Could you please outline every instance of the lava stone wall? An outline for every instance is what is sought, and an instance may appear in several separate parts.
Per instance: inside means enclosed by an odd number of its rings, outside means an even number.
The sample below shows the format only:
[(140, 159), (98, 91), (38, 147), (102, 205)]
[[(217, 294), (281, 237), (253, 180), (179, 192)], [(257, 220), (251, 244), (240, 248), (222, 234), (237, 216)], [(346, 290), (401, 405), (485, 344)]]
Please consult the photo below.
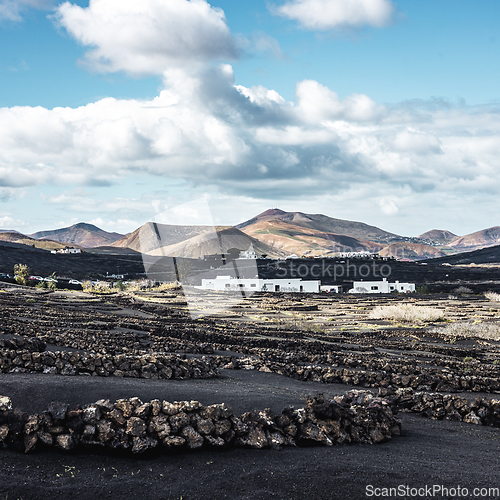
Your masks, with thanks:
[(306, 406), (297, 410), (292, 407), (284, 409), (280, 415), (276, 415), (269, 409), (242, 414), (239, 418), (224, 404), (205, 406), (196, 401), (172, 402), (156, 400), (144, 403), (138, 398), (122, 399), (112, 403), (107, 399), (71, 410), (66, 403), (52, 402), (44, 413), (29, 415), (13, 408), (9, 397), (0, 397), (0, 444), (21, 452), (31, 452), (44, 447), (54, 447), (67, 451), (82, 448), (116, 450), (135, 453), (143, 453), (152, 449), (168, 451), (239, 447), (280, 449), (284, 446), (332, 445), (352, 443), (376, 444), (400, 435), (401, 423), (388, 402), (367, 392), (354, 390), (330, 400), (319, 394), (315, 397), (308, 398)]
[(48, 351), (41, 352), (28, 350), (0, 349), (0, 372), (7, 373), (41, 372), (50, 374), (107, 376), (158, 379), (212, 378), (218, 376), (215, 360), (211, 357), (191, 358), (182, 355), (154, 353), (143, 355), (103, 355), (99, 354), (59, 351), (54, 352)]
[[(303, 381), (310, 381), (326, 383), (337, 383), (366, 387), (378, 387), (411, 388), (422, 391), (457, 392), (463, 391), (484, 392), (491, 392), (500, 391), (500, 379), (496, 377), (466, 374), (458, 368), (454, 371), (450, 368), (444, 369), (437, 367), (430, 368), (402, 362), (380, 362), (380, 360), (365, 360), (361, 367), (328, 366), (317, 364), (302, 364), (275, 362), (267, 360), (264, 356), (260, 357), (228, 358), (218, 356), (217, 361), (219, 367), (227, 369), (239, 369), (256, 370), (275, 373)], [(336, 356), (338, 362), (345, 362), (342, 356)], [(477, 370), (483, 368), (479, 366)]]
[[(381, 390), (378, 392), (387, 396), (400, 410), (419, 414), (437, 420), (443, 420), (461, 421), (478, 425), (483, 425), (496, 427), (500, 427), (500, 400), (496, 399), (475, 398), (473, 402), (454, 394), (448, 394), (444, 395), (439, 393), (415, 392), (410, 388), (393, 391)], [(392, 396), (388, 394), (392, 392)]]

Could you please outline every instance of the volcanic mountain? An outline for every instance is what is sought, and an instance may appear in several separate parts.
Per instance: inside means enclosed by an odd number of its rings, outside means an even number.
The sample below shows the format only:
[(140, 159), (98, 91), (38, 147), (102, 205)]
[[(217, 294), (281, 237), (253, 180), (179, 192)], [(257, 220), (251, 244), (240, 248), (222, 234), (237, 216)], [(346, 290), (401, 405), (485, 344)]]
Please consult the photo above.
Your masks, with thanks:
[(298, 255), (316, 256), (327, 255), (340, 252), (377, 252), (383, 248), (390, 242), (403, 239), (396, 235), (363, 223), (331, 218), (320, 214), (306, 214), (299, 212), (287, 212), (277, 209), (270, 209), (251, 219), (236, 226), (248, 235), (289, 254), (294, 253)]
[(321, 214), (307, 214), (300, 212), (286, 212), (279, 209), (270, 209), (245, 222), (235, 226), (248, 234), (265, 229), (267, 223), (274, 221), (280, 221), (284, 224), (318, 231), (331, 234), (347, 236), (362, 240), (368, 240), (379, 243), (403, 239), (399, 236), (394, 234), (364, 223), (332, 218)]
[(68, 227), (54, 230), (40, 231), (28, 236), (38, 240), (47, 238), (72, 245), (78, 245), (82, 247), (87, 247), (106, 246), (122, 238), (122, 234), (106, 232), (94, 225), (85, 223), (79, 223)]
[(200, 258), (207, 255), (226, 253), (232, 249), (247, 250), (251, 247), (260, 255), (266, 254), (271, 257), (282, 257), (284, 254), (262, 242), (247, 235), (238, 229), (230, 226), (186, 226), (168, 225), (148, 222), (133, 232), (112, 244), (113, 247), (129, 248), (141, 253), (159, 256), (174, 256), (188, 258)]
[(417, 238), (428, 241), (433, 244), (440, 245), (445, 245), (455, 240), (460, 237), (446, 230), (441, 230), (433, 229), (422, 234)]
[(474, 250), (500, 244), (500, 226), (495, 226), (460, 237), (451, 242), (447, 246), (457, 251)]

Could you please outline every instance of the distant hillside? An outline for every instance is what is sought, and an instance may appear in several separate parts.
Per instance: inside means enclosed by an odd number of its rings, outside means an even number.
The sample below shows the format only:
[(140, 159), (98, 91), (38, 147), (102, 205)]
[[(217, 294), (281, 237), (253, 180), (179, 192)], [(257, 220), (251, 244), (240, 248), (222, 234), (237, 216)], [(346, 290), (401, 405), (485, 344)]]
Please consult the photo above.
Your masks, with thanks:
[(49, 250), (64, 248), (66, 245), (56, 241), (48, 240), (37, 240), (25, 235), (18, 232), (2, 232), (0, 235), (0, 244), (3, 243), (23, 245), (40, 249)]
[(96, 247), (85, 250), (89, 253), (108, 255), (140, 255), (138, 252), (129, 248), (124, 248), (108, 246), (99, 246), (101, 247)]
[(368, 240), (377, 243), (393, 241), (395, 239), (403, 239), (399, 236), (394, 234), (364, 223), (332, 218), (321, 214), (307, 214), (300, 212), (287, 212), (277, 209), (272, 209), (266, 211), (251, 219), (235, 226), (248, 234), (252, 234), (256, 225), (258, 225), (260, 230), (265, 229), (267, 224), (272, 222), (279, 221), (285, 224), (290, 224), (294, 226), (295, 232), (297, 227), (301, 227), (331, 234), (346, 236), (362, 240)]
[(208, 226), (190, 226), (170, 225), (148, 222), (131, 233), (114, 242), (110, 246), (114, 247), (127, 248), (143, 253), (149, 253), (154, 250), (163, 246), (170, 246), (211, 230), (212, 228)]
[(227, 251), (233, 248), (246, 251), (252, 244), (256, 253), (280, 257), (284, 255), (280, 252), (259, 241), (250, 237), (238, 229), (228, 226), (219, 226), (215, 227), (207, 226), (187, 226), (167, 225), (148, 222), (133, 232), (112, 244), (111, 247), (128, 248), (146, 254), (172, 256), (190, 258), (196, 258)]
[(109, 233), (91, 224), (79, 223), (69, 227), (46, 231), (40, 231), (30, 235), (33, 238), (39, 240), (44, 238), (48, 238), (71, 245), (78, 245), (82, 247), (92, 247), (109, 245), (123, 237), (123, 235), (116, 233)]
[(294, 254), (301, 256), (322, 256), (346, 251), (365, 251), (376, 252), (382, 249), (384, 245), (370, 241), (332, 233), (293, 224), (287, 221), (273, 219), (257, 221), (242, 229), (246, 234), (270, 246), (280, 250), (289, 255)]
[(447, 245), (457, 251), (474, 250), (486, 247), (500, 244), (500, 226), (495, 226), (460, 237)]
[(420, 239), (425, 240), (437, 244), (444, 245), (451, 242), (460, 237), (446, 230), (440, 230), (434, 229), (424, 233), (417, 237)]
[(405, 258), (415, 260), (420, 260), (432, 258), (441, 257), (445, 255), (443, 252), (431, 246), (416, 243), (406, 242), (397, 242), (386, 247), (379, 252), (380, 255), (384, 257), (395, 257), (401, 259)]
[(481, 264), (500, 264), (500, 245), (496, 245), (473, 251), (460, 253), (430, 260), (429, 263), (438, 264), (446, 263), (454, 265)]
[(286, 254), (266, 244), (247, 235), (238, 229), (233, 227), (217, 227), (215, 232), (205, 232), (181, 242), (154, 250), (148, 253), (152, 255), (174, 256), (188, 258), (201, 258), (205, 256), (222, 253), (227, 254), (231, 249), (244, 250), (251, 248), (259, 255), (267, 254), (270, 257), (284, 257)]

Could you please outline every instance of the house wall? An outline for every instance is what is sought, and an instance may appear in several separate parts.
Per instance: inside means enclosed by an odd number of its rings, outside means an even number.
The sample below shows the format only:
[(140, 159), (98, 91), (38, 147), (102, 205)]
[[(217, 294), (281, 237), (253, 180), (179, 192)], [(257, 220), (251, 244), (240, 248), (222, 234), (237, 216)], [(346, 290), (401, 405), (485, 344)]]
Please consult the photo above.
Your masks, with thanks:
[(367, 291), (363, 293), (383, 293), (400, 292), (406, 293), (415, 291), (415, 284), (407, 283), (401, 283), (397, 281), (392, 283), (384, 280), (385, 281), (359, 281), (353, 283), (353, 289), (363, 288)]
[(303, 281), (300, 279), (239, 279), (227, 277), (218, 277), (214, 279), (203, 279), (202, 284), (199, 288), (207, 290), (228, 291), (237, 291), (254, 292), (258, 291), (281, 292), (315, 293), (319, 292), (320, 281)]

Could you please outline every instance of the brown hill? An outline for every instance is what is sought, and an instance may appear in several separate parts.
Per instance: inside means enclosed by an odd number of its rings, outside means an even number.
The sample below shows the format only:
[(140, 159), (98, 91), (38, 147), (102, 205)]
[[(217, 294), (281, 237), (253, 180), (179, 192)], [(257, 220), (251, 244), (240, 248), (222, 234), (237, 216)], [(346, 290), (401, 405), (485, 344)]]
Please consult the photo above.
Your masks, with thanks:
[(161, 247), (173, 245), (189, 239), (193, 237), (210, 231), (212, 228), (208, 226), (192, 226), (170, 225), (148, 222), (131, 233), (112, 243), (110, 246), (131, 249), (141, 253), (149, 253)]
[(18, 244), (40, 249), (49, 250), (64, 248), (66, 245), (61, 243), (57, 241), (47, 240), (37, 240), (18, 232), (4, 232), (0, 234), (0, 242), (3, 242), (13, 244)]
[(383, 244), (367, 240), (329, 232), (294, 224), (288, 221), (279, 219), (260, 219), (242, 229), (246, 234), (270, 246), (289, 254), (317, 256), (331, 255), (340, 252), (356, 252), (365, 251), (376, 252), (383, 248)]
[(46, 231), (40, 231), (28, 236), (38, 240), (45, 238), (65, 243), (71, 245), (78, 245), (82, 247), (87, 247), (106, 246), (120, 239), (124, 236), (114, 232), (113, 233), (107, 232), (91, 224), (79, 223), (69, 227)]
[(445, 253), (432, 246), (408, 242), (397, 242), (386, 247), (378, 253), (384, 257), (395, 257), (399, 259), (405, 259), (420, 260), (445, 256)]
[(294, 226), (294, 231), (297, 232), (297, 227), (301, 227), (335, 235), (347, 236), (361, 240), (368, 240), (374, 242), (387, 242), (403, 238), (399, 236), (376, 227), (364, 223), (332, 218), (321, 214), (307, 214), (300, 212), (287, 212), (277, 209), (270, 209), (247, 221), (235, 226), (248, 234), (255, 232), (253, 228), (257, 223), (260, 230), (264, 229), (266, 224), (272, 221), (280, 221), (285, 224), (290, 224)]
[(496, 245), (500, 244), (500, 226), (495, 226), (460, 237), (447, 245), (457, 251), (474, 250)]
[(216, 232), (212, 231), (205, 232), (181, 242), (159, 248), (150, 252), (151, 255), (160, 256), (172, 256), (188, 258), (201, 258), (208, 255), (221, 254), (226, 254), (232, 249), (243, 250), (253, 249), (259, 255), (266, 255), (270, 257), (284, 257), (286, 254), (270, 246), (263, 242), (249, 236), (238, 229), (233, 227), (217, 227)]
[(440, 230), (434, 229), (421, 234), (418, 238), (423, 240), (427, 240), (432, 243), (437, 244), (443, 245), (451, 242), (460, 237), (446, 230)]
[(230, 249), (247, 250), (251, 245), (259, 255), (266, 254), (270, 256), (282, 257), (283, 253), (274, 249), (263, 243), (250, 237), (238, 229), (228, 226), (186, 226), (168, 225), (148, 222), (133, 232), (112, 244), (111, 247), (128, 248), (145, 254), (194, 258), (221, 253), (225, 253)]

